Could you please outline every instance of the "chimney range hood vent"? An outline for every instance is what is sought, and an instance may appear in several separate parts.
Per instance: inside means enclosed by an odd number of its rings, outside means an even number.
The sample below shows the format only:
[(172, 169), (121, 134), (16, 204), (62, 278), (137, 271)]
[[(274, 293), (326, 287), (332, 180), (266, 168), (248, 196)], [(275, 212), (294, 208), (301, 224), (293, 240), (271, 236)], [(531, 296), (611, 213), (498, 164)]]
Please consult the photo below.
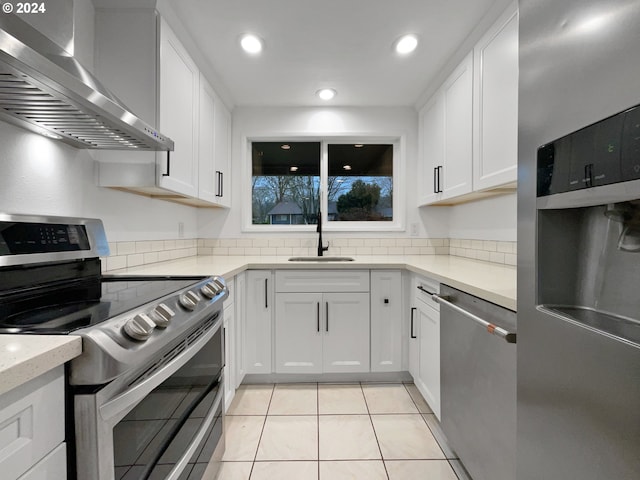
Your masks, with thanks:
[(156, 151), (174, 150), (174, 142), (156, 130), (131, 112), (89, 72), (64, 50), (14, 14), (0, 14), (0, 119), (4, 120), (41, 134), (61, 140), (77, 148), (93, 149)]

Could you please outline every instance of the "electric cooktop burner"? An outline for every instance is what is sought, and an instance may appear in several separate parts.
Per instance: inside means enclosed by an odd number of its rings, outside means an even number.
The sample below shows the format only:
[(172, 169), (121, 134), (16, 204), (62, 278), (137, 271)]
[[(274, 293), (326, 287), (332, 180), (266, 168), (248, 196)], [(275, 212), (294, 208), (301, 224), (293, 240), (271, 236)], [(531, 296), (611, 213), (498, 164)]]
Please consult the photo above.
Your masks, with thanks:
[(204, 277), (137, 277), (103, 276), (98, 279), (90, 280), (80, 285), (51, 291), (45, 289), (31, 294), (27, 300), (10, 304), (0, 304), (0, 334), (7, 333), (68, 334), (76, 330), (92, 326), (153, 301), (201, 281)]

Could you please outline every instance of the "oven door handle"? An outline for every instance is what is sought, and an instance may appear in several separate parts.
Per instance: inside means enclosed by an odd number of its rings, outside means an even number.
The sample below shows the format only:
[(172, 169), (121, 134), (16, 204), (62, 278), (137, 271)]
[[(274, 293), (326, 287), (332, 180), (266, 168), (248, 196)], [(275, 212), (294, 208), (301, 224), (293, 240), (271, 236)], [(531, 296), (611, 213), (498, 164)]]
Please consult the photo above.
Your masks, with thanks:
[(183, 366), (200, 351), (203, 346), (209, 341), (222, 326), (223, 318), (221, 314), (213, 327), (188, 348), (169, 363), (163, 367), (153, 375), (145, 380), (110, 400), (99, 407), (99, 413), (102, 419), (107, 422), (112, 426), (116, 424), (129, 413), (129, 411), (147, 396), (150, 392), (156, 388)]

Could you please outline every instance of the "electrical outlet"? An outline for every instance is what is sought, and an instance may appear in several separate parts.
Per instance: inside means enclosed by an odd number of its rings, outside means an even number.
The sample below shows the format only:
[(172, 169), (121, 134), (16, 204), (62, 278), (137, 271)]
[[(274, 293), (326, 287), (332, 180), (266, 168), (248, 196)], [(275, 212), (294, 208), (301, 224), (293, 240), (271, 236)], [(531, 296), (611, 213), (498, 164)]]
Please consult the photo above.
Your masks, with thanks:
[(412, 223), (411, 226), (410, 231), (410, 235), (413, 236), (418, 236), (418, 223)]
[(183, 222), (179, 222), (178, 225), (178, 238), (184, 238), (184, 224)]

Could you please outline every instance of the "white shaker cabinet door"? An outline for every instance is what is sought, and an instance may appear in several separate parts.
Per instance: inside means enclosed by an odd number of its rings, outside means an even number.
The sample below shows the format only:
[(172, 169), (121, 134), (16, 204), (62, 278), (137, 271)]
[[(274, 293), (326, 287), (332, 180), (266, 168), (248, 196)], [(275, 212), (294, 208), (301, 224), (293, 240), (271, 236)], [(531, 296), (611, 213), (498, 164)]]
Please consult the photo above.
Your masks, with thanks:
[(322, 373), (323, 346), (323, 332), (321, 322), (322, 310), (322, 293), (278, 293), (276, 298), (275, 343), (276, 347), (275, 358), (275, 373)]
[(164, 19), (161, 19), (160, 27), (159, 104), (159, 129), (173, 140), (175, 144), (174, 152), (158, 152), (160, 166), (158, 174), (159, 185), (163, 187), (181, 194), (196, 197), (198, 193), (198, 145), (199, 79), (199, 70)]
[(269, 270), (254, 270), (247, 272), (246, 277), (245, 325), (244, 334), (244, 356), (246, 364), (246, 373), (259, 374), (272, 373), (272, 328), (273, 306), (273, 273)]
[(324, 310), (324, 317), (321, 322), (321, 330), (324, 330), (323, 353), (324, 372), (368, 372), (370, 367), (369, 357), (370, 353), (370, 301), (368, 293), (323, 293)]
[(402, 371), (402, 291), (402, 273), (398, 270), (371, 270), (371, 372), (381, 372)]
[(415, 382), (418, 388), (438, 419), (440, 419), (440, 316), (439, 312), (422, 301), (416, 303), (417, 310), (415, 319), (419, 324), (419, 348), (420, 352), (418, 380)]
[(518, 41), (519, 37), (517, 5), (513, 4), (477, 44), (474, 50), (474, 60), (476, 76), (474, 100), (475, 123), (474, 134), (474, 190), (483, 190), (517, 181), (518, 93)]
[(472, 151), (473, 119), (472, 112), (473, 80), (473, 59), (470, 53), (443, 85), (444, 99), (444, 166), (440, 173), (439, 182), (441, 186), (443, 200), (472, 192)]
[(420, 161), (418, 179), (418, 185), (419, 205), (426, 205), (440, 200), (442, 196), (442, 185), (439, 180), (444, 164), (444, 97), (440, 94), (436, 94), (421, 111), (419, 119), (420, 125)]

